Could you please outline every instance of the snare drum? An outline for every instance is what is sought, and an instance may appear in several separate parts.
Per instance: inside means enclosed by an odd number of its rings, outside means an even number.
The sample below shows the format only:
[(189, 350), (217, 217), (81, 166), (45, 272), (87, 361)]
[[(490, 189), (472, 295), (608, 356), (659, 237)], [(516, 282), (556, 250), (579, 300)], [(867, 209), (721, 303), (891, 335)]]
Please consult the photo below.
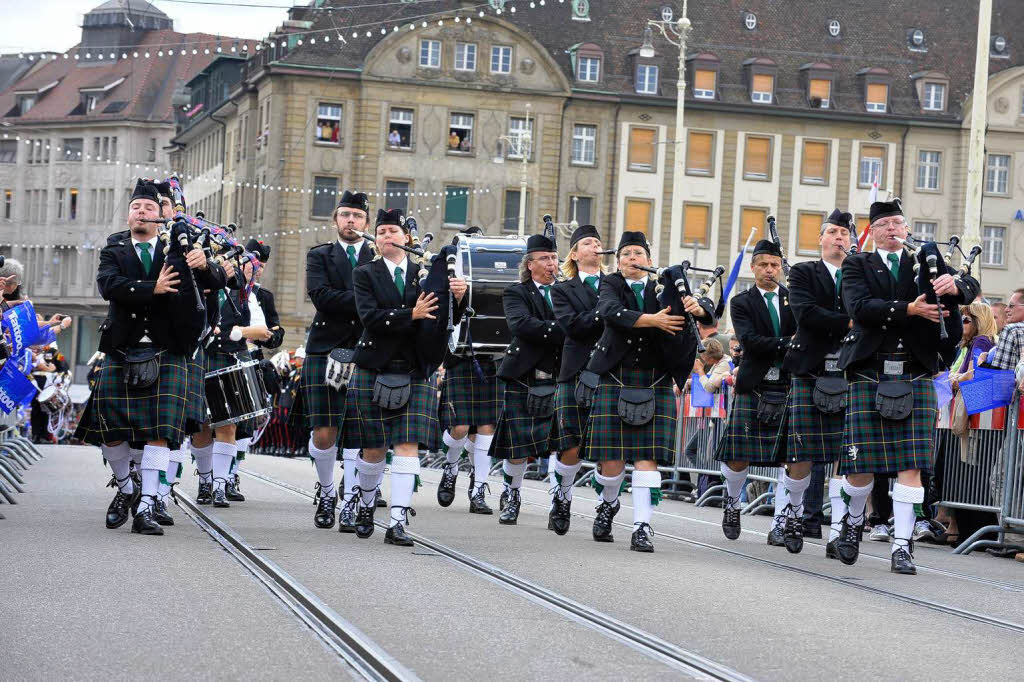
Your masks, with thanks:
[(211, 418), (211, 423), (214, 428), (230, 424), (234, 424), (268, 415), (272, 409), (258, 361), (249, 360), (221, 369), (210, 372), (205, 376), (205, 384), (206, 398)]
[(44, 412), (51, 414), (61, 411), (68, 400), (67, 395), (55, 385), (51, 385), (42, 389), (37, 396), (37, 400)]
[(466, 314), (451, 336), (449, 342), (452, 353), (461, 354), (468, 352), (470, 343), (475, 354), (492, 355), (504, 354), (511, 339), (503, 309), (502, 293), (506, 287), (518, 282), (519, 265), (526, 251), (526, 240), (517, 236), (503, 236), (459, 235), (454, 242), (457, 248), (456, 275), (466, 279), (468, 284)]

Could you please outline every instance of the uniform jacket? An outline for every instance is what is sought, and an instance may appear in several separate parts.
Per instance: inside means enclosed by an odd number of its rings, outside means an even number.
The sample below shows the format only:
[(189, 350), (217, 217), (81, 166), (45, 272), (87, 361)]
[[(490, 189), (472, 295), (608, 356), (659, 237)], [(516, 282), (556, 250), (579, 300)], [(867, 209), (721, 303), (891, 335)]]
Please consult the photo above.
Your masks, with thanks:
[(498, 372), (499, 377), (506, 380), (520, 379), (529, 372), (538, 369), (553, 375), (557, 374), (560, 368), (562, 349), (565, 338), (564, 332), (555, 321), (555, 312), (548, 305), (535, 283), (531, 280), (524, 283), (518, 283), (508, 286), (503, 293), (503, 308), (512, 338)]
[(796, 375), (806, 375), (823, 371), (826, 355), (838, 351), (841, 340), (849, 330), (849, 318), (836, 291), (835, 282), (824, 262), (818, 261), (800, 263), (792, 267), (788, 279), (791, 310), (797, 324), (797, 330), (791, 341), (790, 350), (786, 353), (783, 368)]
[(578, 373), (585, 368), (595, 345), (603, 333), (604, 324), (597, 310), (598, 298), (598, 291), (587, 285), (578, 276), (555, 284), (551, 292), (556, 321), (565, 335), (558, 382), (567, 382), (573, 380)]
[(743, 348), (743, 359), (739, 366), (735, 387), (736, 393), (748, 393), (761, 383), (771, 367), (784, 359), (792, 337), (796, 330), (796, 323), (789, 301), (789, 290), (784, 287), (778, 287), (779, 300), (780, 336), (775, 335), (766, 301), (758, 289), (753, 287), (733, 297), (730, 303), (730, 310), (734, 328)]
[[(326, 354), (335, 348), (354, 348), (363, 331), (356, 305), (353, 286), (353, 270), (344, 246), (336, 239), (333, 243), (315, 246), (308, 252), (306, 260), (306, 290), (316, 310), (306, 343), (306, 353), (311, 354)], [(357, 267), (373, 261), (373, 252), (367, 243), (363, 242), (357, 249)]]

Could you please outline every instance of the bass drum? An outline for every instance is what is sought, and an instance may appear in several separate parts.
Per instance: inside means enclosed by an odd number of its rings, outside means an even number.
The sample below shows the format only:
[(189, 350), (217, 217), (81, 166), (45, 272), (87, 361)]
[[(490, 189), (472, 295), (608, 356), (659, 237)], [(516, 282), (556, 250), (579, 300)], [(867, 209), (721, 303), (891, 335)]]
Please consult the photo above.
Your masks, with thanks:
[(455, 354), (460, 355), (469, 353), (471, 341), (473, 353), (485, 355), (497, 355), (504, 354), (511, 339), (503, 309), (502, 293), (506, 287), (518, 282), (519, 265), (526, 251), (526, 239), (519, 237), (503, 236), (459, 235), (454, 242), (457, 248), (456, 275), (467, 280), (468, 285), (466, 314), (449, 339), (449, 348)]

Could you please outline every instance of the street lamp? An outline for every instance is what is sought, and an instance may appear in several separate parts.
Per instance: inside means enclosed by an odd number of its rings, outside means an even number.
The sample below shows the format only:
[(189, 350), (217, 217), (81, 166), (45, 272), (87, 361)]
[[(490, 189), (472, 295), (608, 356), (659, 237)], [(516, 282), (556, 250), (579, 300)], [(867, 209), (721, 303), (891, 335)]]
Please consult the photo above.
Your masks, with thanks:
[[(520, 177), (520, 190), (518, 224), (518, 235), (521, 237), (525, 236), (525, 219), (527, 200), (528, 170), (528, 162), (532, 148), (532, 138), (530, 120), (531, 103), (526, 103), (525, 132), (518, 136), (500, 135), (499, 139), (507, 143), (510, 149), (518, 149), (522, 159)], [(495, 163), (504, 163), (504, 158), (494, 158)]]

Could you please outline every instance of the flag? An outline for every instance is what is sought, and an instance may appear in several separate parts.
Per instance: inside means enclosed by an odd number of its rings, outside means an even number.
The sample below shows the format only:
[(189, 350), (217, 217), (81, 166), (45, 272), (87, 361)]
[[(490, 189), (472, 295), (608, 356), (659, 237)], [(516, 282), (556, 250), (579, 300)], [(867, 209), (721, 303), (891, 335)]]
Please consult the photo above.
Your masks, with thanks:
[[(877, 201), (879, 186), (879, 176), (876, 174), (870, 190), (868, 200), (869, 206)], [(858, 238), (858, 251), (863, 251), (870, 229), (866, 228)]]
[(731, 291), (737, 281), (742, 263), (747, 249), (756, 232), (757, 228), (753, 227), (745, 243), (741, 248), (735, 260), (727, 282), (723, 290), (722, 295), (715, 312), (717, 318), (721, 318), (724, 313), (725, 306)]
[(0, 370), (0, 411), (9, 414), (20, 405), (30, 402), (38, 391), (37, 386), (18, 370), (15, 362), (7, 361)]
[(17, 355), (23, 349), (36, 344), (40, 334), (35, 311), (30, 301), (26, 301), (8, 309), (3, 313), (2, 320), (3, 331), (10, 339), (12, 355)]

